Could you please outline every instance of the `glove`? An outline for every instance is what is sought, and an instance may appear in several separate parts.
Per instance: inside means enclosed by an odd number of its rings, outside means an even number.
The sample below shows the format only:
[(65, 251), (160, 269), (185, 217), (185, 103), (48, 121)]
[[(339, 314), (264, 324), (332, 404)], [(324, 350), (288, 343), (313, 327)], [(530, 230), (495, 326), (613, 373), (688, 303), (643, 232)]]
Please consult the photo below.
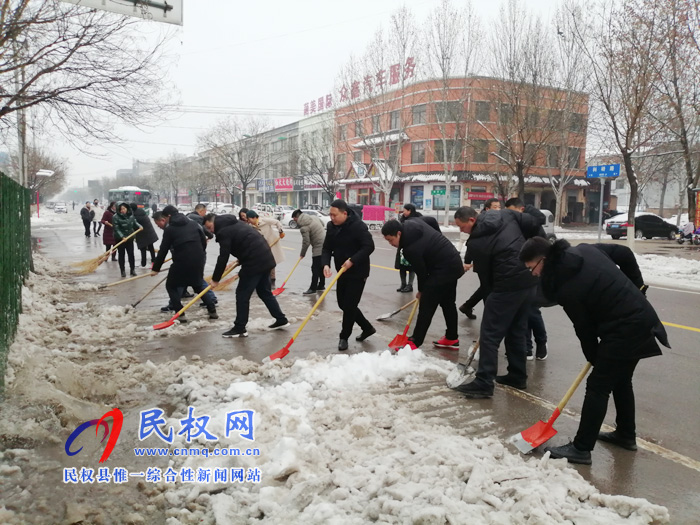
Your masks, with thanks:
[(649, 286), (645, 284), (640, 287), (640, 290), (646, 297), (646, 293), (649, 287)]

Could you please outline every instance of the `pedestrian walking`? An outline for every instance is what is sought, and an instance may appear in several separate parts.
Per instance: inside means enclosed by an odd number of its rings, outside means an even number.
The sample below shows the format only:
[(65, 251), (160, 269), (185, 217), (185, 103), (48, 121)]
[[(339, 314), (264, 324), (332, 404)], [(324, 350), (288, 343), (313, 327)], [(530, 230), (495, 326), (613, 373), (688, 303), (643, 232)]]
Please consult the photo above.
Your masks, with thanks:
[[(248, 223), (264, 237), (271, 249), (276, 265), (285, 260), (283, 248), (280, 243), (273, 244), (279, 239), (283, 239), (285, 236), (282, 225), (280, 221), (271, 217), (259, 217), (256, 211), (250, 209), (247, 214)], [(271, 285), (272, 289), (276, 288), (276, 268), (273, 268), (270, 273)]]
[(396, 220), (389, 220), (382, 228), (382, 234), (390, 244), (401, 251), (418, 277), (418, 293), (416, 297), (420, 300), (417, 321), (409, 342), (412, 348), (419, 348), (423, 343), (437, 307), (441, 307), (446, 325), (445, 335), (439, 340), (432, 343), (436, 347), (459, 350), (456, 296), (457, 281), (465, 273), (459, 253), (451, 242), (440, 232), (430, 227), (423, 220), (417, 220), (406, 220), (403, 224)]
[[(510, 210), (490, 210), (479, 215), (473, 208), (465, 206), (458, 209), (455, 214), (455, 222), (462, 232), (470, 234), (467, 247), (485, 295), (483, 315), (480, 330), (480, 359), (475, 379), (455, 388), (469, 398), (489, 398), (493, 395), (494, 381), (520, 389), (525, 389), (527, 385), (526, 355), (525, 342), (529, 309), (535, 295), (536, 281), (519, 258), (519, 252), (526, 239), (537, 235), (540, 225), (532, 216)], [(498, 376), (498, 349), (504, 338), (508, 363), (507, 374)]]
[[(459, 311), (465, 314), (467, 318), (473, 320), (477, 318), (473, 311), (477, 304), (483, 300), (485, 295), (483, 290), (480, 285), (476, 291), (472, 294), (468, 300), (459, 307)], [(483, 209), (480, 211), (483, 213), (489, 210), (501, 210), (501, 204), (499, 200), (495, 198), (492, 198), (485, 201)], [(468, 250), (469, 249), (465, 249), (464, 266), (465, 271), (469, 271), (473, 266), (472, 262), (473, 262)]]
[[(582, 244), (572, 248), (566, 240), (559, 240), (552, 245), (544, 239), (535, 238), (527, 241), (522, 247), (520, 257), (534, 276), (540, 279), (544, 297), (561, 305), (573, 324), (583, 352), (594, 368), (587, 380), (586, 390), (578, 430), (573, 442), (562, 446), (544, 448), (555, 458), (566, 458), (570, 463), (591, 464), (591, 453), (598, 439), (629, 450), (636, 450), (635, 404), (632, 380), (635, 369), (640, 359), (662, 355), (658, 342), (670, 349), (666, 332), (655, 311), (639, 289), (597, 246)], [(611, 392), (616, 407), (616, 429), (612, 432), (600, 432)]]
[(204, 227), (214, 234), (220, 246), (220, 252), (212, 278), (212, 286), (215, 288), (222, 276), (230, 256), (236, 257), (240, 263), (239, 282), (236, 291), (236, 316), (233, 327), (221, 335), (226, 338), (247, 337), (246, 327), (249, 319), (250, 299), (254, 290), (276, 321), (267, 327), (276, 330), (290, 325), (272, 292), (269, 274), (276, 264), (269, 245), (262, 235), (231, 215), (217, 216), (211, 212), (204, 217)]
[(343, 351), (348, 349), (348, 339), (356, 322), (363, 332), (355, 339), (360, 343), (377, 332), (358, 307), (370, 270), (370, 255), (375, 249), (374, 243), (367, 226), (349, 206), (344, 200), (338, 199), (331, 203), (329, 212), (331, 220), (328, 224), (322, 251), (322, 260), (324, 276), (329, 279), (332, 274), (330, 266), (331, 258), (334, 258), (336, 272), (345, 267), (345, 273), (338, 279), (336, 293), (338, 305), (343, 312), (342, 326), (339, 338), (338, 350)]
[(154, 202), (153, 204), (152, 202), (151, 209), (152, 213), (155, 214), (158, 210), (157, 204)]
[(94, 211), (91, 210), (91, 203), (87, 200), (84, 206), (80, 211), (80, 215), (85, 229), (85, 237), (91, 237), (90, 229), (90, 225), (94, 216)]
[(147, 260), (146, 252), (149, 251), (152, 264), (156, 258), (154, 243), (158, 241), (158, 236), (149, 217), (143, 208), (139, 208), (136, 203), (131, 203), (130, 207), (134, 218), (141, 227), (142, 231), (138, 233), (135, 237), (136, 244), (141, 254), (141, 267), (145, 267)]
[[(114, 232), (114, 239), (117, 244), (139, 229), (139, 225), (130, 213), (130, 208), (128, 203), (123, 202), (118, 204), (117, 209), (117, 213), (113, 216), (112, 221)], [(125, 268), (125, 255), (129, 257), (130, 275), (136, 276), (135, 267), (133, 237), (118, 246), (118, 260), (122, 278), (126, 277)]]
[(104, 210), (100, 207), (98, 199), (94, 199), (92, 206), (93, 215), (92, 218), (93, 234), (95, 237), (100, 236), (100, 232), (102, 228), (101, 220), (97, 218), (103, 216)]
[[(166, 283), (166, 287), (170, 300), (169, 305), (177, 312), (183, 308), (181, 298), (186, 287), (191, 286), (198, 295), (208, 286), (203, 277), (205, 262), (205, 254), (207, 243), (202, 227), (189, 219), (181, 213), (173, 213), (169, 218), (163, 236), (158, 254), (153, 264), (153, 275), (160, 271), (163, 263), (171, 251), (172, 255), (172, 264), (169, 269)], [(206, 305), (210, 319), (218, 319), (215, 303), (209, 294), (205, 294), (202, 298)], [(178, 318), (182, 321), (182, 315)]]
[[(106, 252), (112, 249), (115, 244), (113, 224), (112, 223), (114, 214), (116, 213), (116, 203), (112, 200), (102, 215), (100, 222), (104, 225), (104, 231), (102, 237)], [(116, 261), (116, 252), (112, 252), (111, 257), (112, 261)]]
[(325, 230), (323, 224), (319, 218), (308, 214), (303, 213), (299, 208), (293, 212), (292, 217), (296, 222), (299, 228), (302, 238), (302, 243), (300, 257), (304, 258), (310, 246), (312, 250), (312, 264), (311, 266), (312, 276), (310, 287), (302, 294), (307, 295), (311, 295), (325, 290), (325, 278), (323, 274), (322, 259), (322, 251), (325, 238)]

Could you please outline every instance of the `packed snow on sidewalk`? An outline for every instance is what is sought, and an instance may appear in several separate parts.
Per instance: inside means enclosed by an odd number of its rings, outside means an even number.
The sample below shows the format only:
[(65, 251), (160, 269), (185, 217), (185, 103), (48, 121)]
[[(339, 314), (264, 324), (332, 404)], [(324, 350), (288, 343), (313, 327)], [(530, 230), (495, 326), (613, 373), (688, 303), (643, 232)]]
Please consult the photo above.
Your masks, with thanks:
[[(642, 499), (602, 494), (562, 460), (521, 456), (495, 433), (489, 412), (447, 390), (443, 381), (453, 365), (418, 351), (364, 353), (279, 361), (263, 365), (238, 358), (207, 362), (195, 356), (158, 364), (139, 361), (139, 347), (147, 339), (137, 320), (124, 307), (105, 307), (94, 301), (84, 302), (84, 294), (40, 258), (36, 260), (37, 275), (32, 275), (23, 291), (24, 308), (17, 337), (11, 349), (7, 378), (7, 399), (1, 414), (0, 523), (115, 522), (184, 524), (205, 523), (366, 523), (569, 523), (641, 524), (670, 522), (667, 509)], [(171, 457), (145, 458), (161, 469), (233, 468), (260, 469), (260, 482), (219, 482), (136, 482), (86, 485), (62, 483), (63, 467), (70, 464), (62, 448), (68, 436), (81, 422), (97, 417), (117, 406), (125, 413), (125, 423), (107, 467), (145, 468), (129, 452), (133, 446), (226, 448), (258, 447), (260, 456)], [(201, 435), (188, 444), (183, 433), (167, 446), (155, 435), (138, 442), (134, 425), (141, 410), (164, 407), (167, 427), (178, 429), (192, 406), (196, 416), (211, 416), (206, 430), (219, 438), (207, 442)], [(254, 442), (247, 443), (237, 433), (225, 438), (226, 414), (242, 410), (254, 410)], [(457, 403), (470, 423), (455, 429), (443, 406)], [(102, 446), (87, 452), (81, 454), (96, 471)], [(166, 332), (165, 341), (197, 328), (189, 326)]]
[(645, 282), (661, 286), (671, 286), (700, 291), (700, 260), (687, 259), (678, 257), (664, 256), (649, 254), (637, 254), (636, 257), (644, 278)]

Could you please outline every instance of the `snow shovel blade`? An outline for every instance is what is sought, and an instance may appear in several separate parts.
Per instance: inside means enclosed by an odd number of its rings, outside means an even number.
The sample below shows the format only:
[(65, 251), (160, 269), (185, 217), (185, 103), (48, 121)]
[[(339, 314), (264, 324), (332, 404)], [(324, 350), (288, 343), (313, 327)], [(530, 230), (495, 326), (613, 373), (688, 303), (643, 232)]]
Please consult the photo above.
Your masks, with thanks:
[(388, 345), (389, 348), (397, 351), (405, 347), (408, 342), (408, 336), (405, 334), (397, 334), (395, 337)]
[(453, 389), (464, 383), (466, 379), (470, 377), (475, 372), (473, 368), (462, 363), (459, 363), (455, 369), (450, 372), (446, 378), (446, 383), (449, 388)]
[(172, 326), (177, 318), (177, 315), (169, 320), (164, 322), (153, 325), (153, 330), (161, 330), (169, 327)]
[(273, 296), (277, 296), (279, 295), (285, 290), (284, 285), (281, 287), (279, 287), (272, 291)]
[(540, 420), (534, 425), (511, 437), (510, 442), (515, 445), (522, 454), (527, 454), (547, 441), (557, 434), (557, 430), (554, 429), (551, 422), (545, 422)]
[(271, 362), (275, 360), (283, 358), (291, 352), (288, 348), (289, 347), (285, 347), (280, 350), (268, 356), (263, 359), (263, 363), (266, 363)]

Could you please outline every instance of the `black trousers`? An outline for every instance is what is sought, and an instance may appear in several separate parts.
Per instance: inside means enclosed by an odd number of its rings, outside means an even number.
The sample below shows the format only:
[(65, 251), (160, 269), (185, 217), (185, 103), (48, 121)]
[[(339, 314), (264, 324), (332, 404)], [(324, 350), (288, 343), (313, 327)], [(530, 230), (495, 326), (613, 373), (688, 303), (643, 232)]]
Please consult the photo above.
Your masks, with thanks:
[(342, 275), (337, 282), (336, 289), (337, 301), (338, 305), (343, 312), (342, 325), (340, 336), (341, 339), (348, 339), (352, 333), (353, 326), (356, 322), (363, 332), (371, 330), (373, 328), (371, 324), (364, 316), (360, 310), (359, 305), (366, 282), (366, 279), (348, 279)]
[(632, 439), (636, 438), (635, 413), (635, 403), (632, 382), (632, 377), (639, 360), (615, 360), (598, 357), (592, 371), (587, 380), (586, 389), (578, 431), (573, 443), (577, 449), (588, 451), (593, 450), (601, 427), (605, 417), (610, 394), (612, 392), (616, 410), (616, 431), (623, 438)]
[(325, 288), (325, 278), (323, 274), (322, 256), (312, 256), (312, 279), (310, 289), (317, 290)]
[(456, 294), (457, 280), (450, 283), (436, 287), (427, 288), (421, 291), (421, 295), (417, 320), (411, 338), (416, 346), (420, 347), (423, 343), (429, 327), (438, 306), (442, 309), (446, 325), (445, 337), (450, 340), (454, 340), (458, 339), (458, 318), (456, 304)]
[(83, 222), (85, 230), (85, 236), (90, 237), (91, 235), (90, 229), (90, 225), (92, 221), (89, 219), (83, 219)]
[(286, 316), (282, 311), (276, 299), (271, 290), (270, 271), (265, 272), (252, 274), (245, 273), (240, 276), (239, 283), (236, 290), (236, 304), (237, 314), (234, 323), (234, 328), (243, 329), (245, 328), (249, 319), (250, 299), (254, 290), (263, 302), (272, 316), (278, 321), (286, 320)]
[(146, 255), (147, 249), (150, 253), (151, 257), (151, 262), (153, 262), (156, 257), (155, 252), (154, 246), (155, 245), (151, 244), (146, 247), (142, 248), (140, 248), (141, 256), (141, 266), (144, 267), (146, 266), (146, 261), (147, 257)]
[(134, 270), (135, 264), (133, 239), (129, 239), (129, 240), (120, 245), (117, 249), (118, 253), (118, 260), (120, 269), (123, 271), (125, 270), (125, 252), (128, 257), (129, 264), (130, 270)]
[(99, 221), (93, 221), (93, 232), (99, 234), (102, 228), (102, 223)]
[(506, 355), (508, 363), (507, 371), (516, 381), (527, 380), (526, 361), (526, 343), (527, 323), (531, 304), (535, 296), (535, 286), (523, 290), (508, 292), (491, 292), (484, 301), (484, 310), (480, 330), (480, 357), (475, 382), (485, 390), (492, 391), (494, 387), (494, 380), (498, 371), (498, 350), (501, 342), (505, 339)]
[[(192, 287), (196, 294), (198, 294), (208, 286), (208, 285), (201, 275), (197, 276), (193, 276), (187, 284), (175, 283), (168, 279), (166, 281), (166, 290), (169, 296), (169, 304), (176, 312), (183, 308), (181, 300), (183, 293), (188, 286)], [(211, 290), (202, 296), (202, 300), (210, 312), (216, 310), (216, 305), (214, 301), (215, 296)]]
[(466, 309), (473, 309), (480, 301), (484, 300), (486, 295), (482, 288), (480, 286), (472, 295), (463, 305)]
[(527, 349), (531, 351), (533, 348), (532, 338), (534, 334), (535, 343), (539, 345), (547, 343), (547, 334), (546, 329), (540, 308), (532, 304), (528, 317), (528, 331), (526, 341)]

